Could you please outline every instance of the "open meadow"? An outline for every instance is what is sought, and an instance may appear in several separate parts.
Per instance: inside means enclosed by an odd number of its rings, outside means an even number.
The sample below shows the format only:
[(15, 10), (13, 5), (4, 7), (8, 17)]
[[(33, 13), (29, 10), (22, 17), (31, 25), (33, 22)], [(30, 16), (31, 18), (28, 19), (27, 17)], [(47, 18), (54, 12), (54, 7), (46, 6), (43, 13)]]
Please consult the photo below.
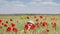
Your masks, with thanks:
[[(0, 34), (60, 34), (60, 15), (15, 15), (17, 16), (14, 15), (10, 16), (12, 15), (8, 16), (0, 16)], [(31, 29), (26, 29), (26, 30), (25, 32), (25, 28), (29, 28), (30, 27), (25, 27), (25, 23), (26, 25), (28, 21), (33, 21), (34, 23), (34, 27), (30, 28)]]

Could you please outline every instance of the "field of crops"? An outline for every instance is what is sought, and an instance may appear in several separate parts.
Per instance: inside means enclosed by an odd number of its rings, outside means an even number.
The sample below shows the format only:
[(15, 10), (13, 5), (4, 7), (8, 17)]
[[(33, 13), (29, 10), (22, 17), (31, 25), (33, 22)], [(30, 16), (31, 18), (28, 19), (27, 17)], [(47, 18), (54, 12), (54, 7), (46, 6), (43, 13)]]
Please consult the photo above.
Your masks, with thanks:
[[(19, 15), (13, 16), (15, 15), (11, 16), (0, 16), (0, 34), (60, 34), (60, 15)], [(24, 31), (25, 27), (24, 28), (25, 24), (27, 24), (28, 21), (33, 21), (34, 23), (34, 27), (31, 27), (34, 29), (26, 29), (26, 31)]]

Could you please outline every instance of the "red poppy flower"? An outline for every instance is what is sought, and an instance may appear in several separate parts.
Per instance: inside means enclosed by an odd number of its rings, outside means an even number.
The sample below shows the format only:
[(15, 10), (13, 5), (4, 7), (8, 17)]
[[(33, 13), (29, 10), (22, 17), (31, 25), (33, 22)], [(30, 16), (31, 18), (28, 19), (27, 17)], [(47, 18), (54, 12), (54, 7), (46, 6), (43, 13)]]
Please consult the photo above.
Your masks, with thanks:
[(11, 23), (11, 26), (14, 27), (16, 25), (13, 23)]
[(33, 23), (30, 28), (32, 30), (36, 29), (35, 28), (35, 25)]
[(11, 18), (10, 21), (13, 21)]
[(43, 16), (40, 16), (40, 18), (43, 18)]
[(51, 30), (45, 29), (47, 30), (44, 30), (45, 33), (47, 33)]
[(9, 24), (4, 24), (4, 27), (7, 27), (8, 25)]
[(24, 24), (24, 29), (26, 29), (27, 31), (28, 27), (28, 24), (26, 24), (25, 26)]
[(11, 29), (15, 32), (17, 32), (17, 29), (15, 28)]
[(8, 21), (5, 22), (8, 24)]
[(39, 19), (36, 19), (37, 22)]
[(1, 22), (2, 22), (1, 18), (0, 21)]
[(53, 23), (53, 28), (56, 28), (56, 22)]
[(6, 32), (10, 32), (11, 30), (11, 28), (9, 26), (6, 30)]
[(34, 18), (37, 18), (37, 16), (34, 16)]
[(0, 29), (2, 29), (2, 26), (0, 26)]
[(42, 22), (41, 25), (44, 26), (48, 26), (48, 23), (46, 22)]
[(27, 16), (27, 19), (31, 18), (29, 17), (31, 16)]

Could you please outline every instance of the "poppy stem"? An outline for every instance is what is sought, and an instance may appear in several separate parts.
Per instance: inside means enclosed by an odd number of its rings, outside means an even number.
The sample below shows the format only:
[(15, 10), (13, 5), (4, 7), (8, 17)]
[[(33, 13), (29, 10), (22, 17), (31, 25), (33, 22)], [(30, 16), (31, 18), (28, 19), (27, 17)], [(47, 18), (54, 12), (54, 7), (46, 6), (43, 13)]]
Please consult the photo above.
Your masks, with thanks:
[(3, 33), (5, 33), (4, 30), (3, 28)]
[(17, 34), (17, 32), (14, 33)]
[(55, 29), (56, 31), (56, 28)]
[(34, 34), (34, 29), (32, 33), (33, 34)]
[(26, 30), (24, 28), (24, 34), (26, 34)]

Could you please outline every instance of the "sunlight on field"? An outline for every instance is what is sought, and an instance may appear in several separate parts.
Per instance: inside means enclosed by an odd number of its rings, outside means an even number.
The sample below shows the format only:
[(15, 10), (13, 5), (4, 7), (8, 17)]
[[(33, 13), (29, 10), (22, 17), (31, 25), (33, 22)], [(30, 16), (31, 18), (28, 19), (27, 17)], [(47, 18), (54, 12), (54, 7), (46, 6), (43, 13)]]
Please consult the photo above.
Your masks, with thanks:
[[(60, 34), (60, 16), (58, 15), (20, 15), (18, 16), (0, 16), (0, 34), (56, 34)], [(35, 28), (33, 30), (29, 29), (29, 31), (27, 28), (26, 33), (24, 33), (24, 26), (29, 20), (30, 22), (30, 20), (34, 22)], [(36, 27), (36, 22), (38, 22), (37, 26)], [(43, 24), (43, 22), (44, 22), (44, 23)]]

